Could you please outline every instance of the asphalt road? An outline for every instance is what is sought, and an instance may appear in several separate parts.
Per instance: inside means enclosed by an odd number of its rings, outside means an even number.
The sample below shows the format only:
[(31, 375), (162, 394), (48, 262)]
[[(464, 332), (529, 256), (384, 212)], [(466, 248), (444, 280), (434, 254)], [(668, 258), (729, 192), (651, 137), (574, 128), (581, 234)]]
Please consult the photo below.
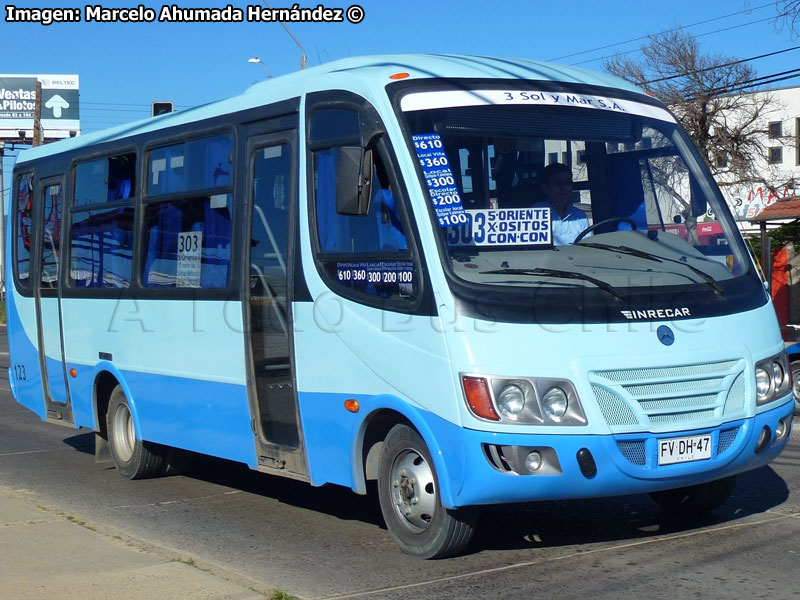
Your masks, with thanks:
[(479, 531), (465, 556), (436, 561), (423, 561), (405, 556), (395, 546), (384, 527), (375, 496), (362, 497), (335, 485), (316, 489), (302, 483), (252, 472), (242, 465), (197, 456), (187, 474), (142, 481), (125, 481), (107, 464), (95, 464), (93, 433), (44, 423), (11, 399), (7, 378), (8, 357), (4, 327), (0, 331), (0, 486), (27, 490), (43, 503), (92, 524), (111, 528), (148, 543), (171, 549), (228, 572), (304, 598), (491, 598), (495, 599), (548, 598), (637, 599), (646, 598), (798, 598), (800, 591), (796, 578), (800, 565), (800, 505), (796, 491), (800, 485), (800, 441), (794, 440), (773, 465), (740, 476), (732, 498), (712, 516), (689, 520), (667, 519), (645, 495), (586, 501), (550, 502), (487, 508), (482, 511)]

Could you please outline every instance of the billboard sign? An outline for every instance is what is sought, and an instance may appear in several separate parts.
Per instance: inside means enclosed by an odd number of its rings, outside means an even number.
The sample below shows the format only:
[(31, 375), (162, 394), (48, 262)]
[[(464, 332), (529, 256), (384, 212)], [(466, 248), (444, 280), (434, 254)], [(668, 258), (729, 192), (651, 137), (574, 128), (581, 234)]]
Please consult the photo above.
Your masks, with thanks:
[(36, 80), (42, 83), (41, 120), (44, 139), (57, 139), (80, 134), (79, 101), (79, 75), (22, 75), (0, 74), (0, 141), (17, 141), (21, 139), (20, 131), (24, 133), (25, 138), (32, 139), (36, 94)]

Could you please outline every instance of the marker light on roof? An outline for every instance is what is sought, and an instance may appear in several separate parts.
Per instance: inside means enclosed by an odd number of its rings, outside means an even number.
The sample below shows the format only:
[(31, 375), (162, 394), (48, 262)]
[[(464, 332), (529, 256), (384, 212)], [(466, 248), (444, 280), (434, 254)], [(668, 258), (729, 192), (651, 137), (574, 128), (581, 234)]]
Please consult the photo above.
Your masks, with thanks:
[(400, 72), (394, 74), (390, 76), (390, 79), (394, 80), (398, 80), (407, 78), (410, 76), (409, 73), (405, 72)]

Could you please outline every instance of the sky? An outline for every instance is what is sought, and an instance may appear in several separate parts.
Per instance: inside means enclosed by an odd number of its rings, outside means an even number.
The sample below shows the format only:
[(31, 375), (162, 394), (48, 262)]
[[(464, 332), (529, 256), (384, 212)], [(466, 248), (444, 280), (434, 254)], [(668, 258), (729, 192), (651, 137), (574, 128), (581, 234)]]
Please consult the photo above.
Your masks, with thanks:
[[(776, 0), (574, 0), (570, 2), (531, 0), (496, 0), (492, 2), (472, 0), (317, 0), (298, 5), (310, 9), (325, 1), (324, 7), (346, 9), (356, 2), (364, 9), (361, 23), (289, 23), (290, 30), (305, 48), (309, 67), (349, 56), (403, 53), (450, 53), (551, 60), (602, 71), (604, 58), (621, 52), (635, 58), (647, 35), (679, 27), (698, 37), (703, 52), (728, 57), (747, 58), (800, 45), (800, 39), (775, 25)], [(153, 100), (172, 100), (179, 110), (235, 95), (270, 74), (276, 77), (300, 69), (300, 51), (278, 22), (193, 23), (143, 22), (85, 22), (85, 3), (71, 0), (57, 2), (5, 1), (0, 19), (0, 74), (77, 74), (80, 78), (81, 132), (86, 133), (148, 117)], [(264, 7), (263, 0), (173, 0), (169, 2), (107, 0), (99, 5), (106, 9), (148, 7), (159, 13), (163, 6), (174, 5), (182, 9), (234, 7), (246, 11), (248, 5)], [(9, 22), (7, 5), (30, 9), (79, 8), (81, 22), (44, 24)], [(760, 76), (797, 68), (800, 48), (751, 63)], [(4, 165), (4, 187), (8, 190), (15, 152), (7, 152)], [(274, 8), (292, 7), (290, 2), (270, 0)], [(800, 77), (778, 85), (800, 85)], [(251, 57), (259, 57), (265, 65), (248, 63)]]

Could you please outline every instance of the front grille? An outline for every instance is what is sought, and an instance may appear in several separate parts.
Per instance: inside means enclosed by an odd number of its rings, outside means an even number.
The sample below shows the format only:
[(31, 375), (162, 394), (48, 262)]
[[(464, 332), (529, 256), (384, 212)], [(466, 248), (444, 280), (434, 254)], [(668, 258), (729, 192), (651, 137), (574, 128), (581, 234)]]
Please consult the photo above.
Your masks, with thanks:
[(745, 408), (744, 360), (729, 360), (718, 362), (649, 368), (595, 371), (589, 374), (591, 386), (602, 413), (613, 432), (624, 432), (644, 428), (665, 431), (674, 426), (707, 426), (724, 416), (731, 419), (742, 415)]
[(739, 431), (739, 427), (736, 428), (724, 430), (720, 432), (719, 437), (718, 450), (718, 454), (721, 454), (727, 450), (731, 446), (735, 439)]
[(642, 439), (638, 441), (621, 441), (617, 442), (619, 450), (628, 461), (636, 465), (644, 466), (646, 462), (645, 443)]

